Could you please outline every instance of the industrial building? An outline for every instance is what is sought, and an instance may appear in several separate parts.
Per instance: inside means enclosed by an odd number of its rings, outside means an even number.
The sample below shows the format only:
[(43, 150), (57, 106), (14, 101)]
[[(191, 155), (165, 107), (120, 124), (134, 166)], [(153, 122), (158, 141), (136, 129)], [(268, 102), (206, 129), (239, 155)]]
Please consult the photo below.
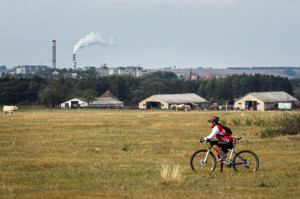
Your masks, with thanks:
[(287, 93), (282, 91), (277, 91), (279, 92), (255, 92), (249, 93), (246, 95), (238, 99), (234, 104), (234, 109), (245, 110), (259, 110), (261, 111), (266, 110), (287, 109), (292, 109), (293, 104), (297, 101), (297, 99)]
[(139, 103), (139, 109), (170, 109), (171, 105), (174, 104), (183, 104), (190, 105), (193, 109), (204, 108), (202, 109), (207, 108), (207, 100), (201, 97), (194, 93), (190, 93), (186, 94), (164, 94), (154, 95), (150, 97), (145, 99)]

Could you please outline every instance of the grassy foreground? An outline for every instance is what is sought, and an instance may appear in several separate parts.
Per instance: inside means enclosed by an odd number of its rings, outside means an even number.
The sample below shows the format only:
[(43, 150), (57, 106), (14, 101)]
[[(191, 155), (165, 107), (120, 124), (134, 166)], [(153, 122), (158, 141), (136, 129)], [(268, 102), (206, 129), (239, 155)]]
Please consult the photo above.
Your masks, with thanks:
[[(75, 110), (50, 110), (21, 109), (12, 116), (1, 116), (0, 125), (0, 198), (150, 198), (269, 198), (297, 198), (300, 194), (299, 188), (300, 160), (300, 136), (288, 136), (273, 138), (259, 138), (262, 127), (254, 124), (258, 120), (267, 120), (266, 125), (272, 125), (269, 119), (279, 117), (283, 112), (202, 112), (194, 111), (188, 112), (158, 111), (81, 109)], [(199, 139), (209, 134), (211, 130), (208, 125), (207, 120), (210, 115), (217, 115), (232, 128), (234, 135), (244, 137), (237, 144), (236, 150), (248, 149), (254, 151), (260, 159), (260, 167), (257, 172), (248, 174), (234, 172), (234, 170), (225, 168), (223, 173), (217, 172), (196, 174), (190, 168), (189, 163), (190, 157), (196, 149), (205, 148), (205, 144), (200, 144)], [(167, 175), (172, 171), (176, 171), (173, 177)]]

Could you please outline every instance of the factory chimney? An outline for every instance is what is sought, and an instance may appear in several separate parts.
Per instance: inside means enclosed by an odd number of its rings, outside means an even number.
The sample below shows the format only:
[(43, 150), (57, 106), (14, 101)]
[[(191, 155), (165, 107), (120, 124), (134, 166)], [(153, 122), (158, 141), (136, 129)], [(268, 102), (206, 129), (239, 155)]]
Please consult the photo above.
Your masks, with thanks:
[(56, 69), (56, 40), (52, 40), (52, 68), (55, 69)]
[(77, 69), (76, 68), (76, 54), (74, 52), (73, 57), (73, 70)]

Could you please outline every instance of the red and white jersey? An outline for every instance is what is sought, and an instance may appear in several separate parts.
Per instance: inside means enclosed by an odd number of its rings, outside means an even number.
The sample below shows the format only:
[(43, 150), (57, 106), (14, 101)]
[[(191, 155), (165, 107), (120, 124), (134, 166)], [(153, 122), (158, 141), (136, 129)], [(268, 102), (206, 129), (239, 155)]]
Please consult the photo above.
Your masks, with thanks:
[(215, 125), (212, 130), (211, 134), (209, 136), (205, 137), (204, 136), (204, 140), (210, 139), (211, 141), (215, 136), (219, 141), (228, 142), (233, 142), (233, 140), (231, 136), (229, 135), (228, 134), (220, 125)]

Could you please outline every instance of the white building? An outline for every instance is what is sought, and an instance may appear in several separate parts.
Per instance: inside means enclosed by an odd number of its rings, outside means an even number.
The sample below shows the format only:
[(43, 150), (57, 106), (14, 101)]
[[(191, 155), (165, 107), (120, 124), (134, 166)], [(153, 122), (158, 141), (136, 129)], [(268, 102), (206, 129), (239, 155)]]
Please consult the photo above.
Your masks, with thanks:
[(146, 74), (150, 73), (149, 71), (145, 70), (141, 67), (120, 67), (108, 69), (107, 67), (102, 66), (101, 68), (97, 69), (97, 72), (100, 77), (106, 76), (109, 75), (123, 75), (127, 74), (128, 75), (132, 75), (136, 77), (140, 77), (145, 75)]
[(58, 71), (54, 71), (52, 74), (53, 76), (58, 75), (59, 75), (59, 72)]
[(271, 110), (278, 109), (280, 108), (280, 104), (288, 104), (292, 105), (290, 107), (297, 101), (297, 99), (285, 92), (281, 91), (277, 92), (255, 92), (249, 93), (246, 95), (238, 99), (234, 104), (234, 109), (245, 110)]
[(100, 68), (96, 69), (98, 76), (102, 77), (110, 75), (109, 74), (109, 69), (105, 66), (101, 66)]
[(128, 72), (127, 70), (126, 72), (124, 67), (118, 67), (117, 69), (118, 75), (121, 75), (128, 74)]
[(145, 70), (143, 68), (135, 70), (135, 75), (136, 77), (140, 77), (150, 73), (149, 71)]
[(18, 66), (14, 67), (16, 75), (17, 74), (30, 74), (30, 73), (32, 74), (37, 72), (41, 70), (51, 69), (50, 68), (50, 67), (43, 65), (21, 65), (23, 66)]
[(109, 69), (109, 75), (117, 75), (118, 74), (118, 70), (116, 69)]
[(88, 103), (86, 99), (80, 98), (74, 98), (65, 102), (61, 103), (61, 108), (84, 108), (88, 107)]

